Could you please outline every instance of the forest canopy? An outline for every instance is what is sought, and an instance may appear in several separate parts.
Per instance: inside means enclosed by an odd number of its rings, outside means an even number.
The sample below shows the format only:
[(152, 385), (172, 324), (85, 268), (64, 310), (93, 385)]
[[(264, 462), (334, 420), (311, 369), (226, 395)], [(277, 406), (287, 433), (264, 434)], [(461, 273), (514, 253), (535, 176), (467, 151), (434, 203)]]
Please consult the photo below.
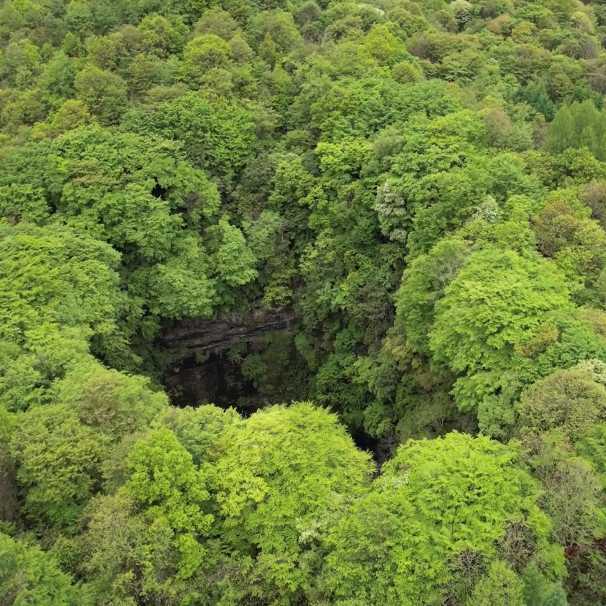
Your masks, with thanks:
[(606, 3), (576, 0), (0, 0), (0, 606), (591, 606), (606, 602)]

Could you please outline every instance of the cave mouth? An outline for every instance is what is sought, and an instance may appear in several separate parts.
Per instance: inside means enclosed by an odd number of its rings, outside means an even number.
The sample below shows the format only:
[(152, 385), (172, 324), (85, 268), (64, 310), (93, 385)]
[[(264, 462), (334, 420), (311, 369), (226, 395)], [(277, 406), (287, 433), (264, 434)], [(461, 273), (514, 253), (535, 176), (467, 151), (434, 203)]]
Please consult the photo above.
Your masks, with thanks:
[(240, 409), (256, 409), (263, 405), (259, 400), (261, 393), (254, 381), (243, 373), (241, 364), (229, 357), (226, 352), (210, 353), (203, 361), (193, 354), (183, 360), (167, 374), (166, 387), (172, 402), (178, 406), (196, 406), (207, 403), (211, 403), (224, 408), (234, 406)]
[[(172, 363), (164, 371), (164, 386), (173, 404), (180, 407), (213, 404), (223, 408), (235, 407), (242, 416), (248, 416), (261, 408), (274, 404), (283, 404), (311, 399), (313, 373), (296, 344), (295, 331), (285, 329), (256, 333), (250, 339), (250, 334), (239, 334), (226, 346), (227, 340), (221, 341), (222, 334), (216, 333), (216, 342), (222, 345), (209, 350), (197, 347), (201, 341), (206, 346), (206, 337), (212, 330), (197, 330), (185, 335), (186, 342), (192, 345), (189, 349), (181, 347), (173, 350)], [(342, 419), (358, 447), (370, 453), (379, 464), (388, 458), (393, 449), (391, 438), (387, 441), (371, 436), (360, 427), (352, 427)], [(181, 346), (185, 338), (176, 342)]]
[[(262, 363), (264, 359), (277, 353), (271, 349), (259, 351), (259, 347), (249, 343), (239, 345), (237, 354), (232, 350), (213, 352), (202, 357), (191, 354), (172, 367), (165, 377), (165, 387), (173, 404), (181, 407), (190, 406), (195, 407), (209, 403), (224, 408), (235, 407), (245, 418), (264, 407), (274, 404), (282, 404), (309, 399), (309, 375), (303, 373), (300, 361), (290, 352), (285, 356), (284, 346), (280, 348), (279, 364), (267, 369)], [(349, 432), (357, 447), (370, 453), (379, 466), (392, 455), (392, 445), (373, 437), (359, 428), (348, 427)], [(256, 379), (252, 376), (251, 365), (256, 365), (265, 371)]]
[(265, 334), (261, 339), (239, 342), (228, 348), (207, 352), (190, 352), (181, 358), (166, 371), (164, 381), (166, 389), (174, 405), (181, 406), (196, 406), (209, 403), (225, 408), (232, 406), (245, 415), (265, 406), (308, 399), (309, 369), (297, 348), (292, 334), (277, 331)]

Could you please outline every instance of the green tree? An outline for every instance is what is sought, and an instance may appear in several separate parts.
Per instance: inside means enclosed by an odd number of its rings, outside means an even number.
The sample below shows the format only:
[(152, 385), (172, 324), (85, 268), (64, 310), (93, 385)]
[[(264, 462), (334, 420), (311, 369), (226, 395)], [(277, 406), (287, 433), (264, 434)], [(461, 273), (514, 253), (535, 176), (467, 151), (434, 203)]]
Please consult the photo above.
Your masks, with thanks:
[(205, 81), (205, 77), (210, 70), (229, 67), (231, 50), (227, 42), (215, 34), (205, 34), (194, 38), (187, 44), (184, 50), (183, 79), (188, 83), (201, 85)]
[[(513, 449), (483, 437), (475, 438), (462, 434), (452, 433), (434, 440), (411, 441), (399, 448), (395, 456), (384, 467), (371, 492), (356, 501), (329, 531), (325, 544), (328, 550), (320, 584), (324, 599), (335, 604), (439, 604), (450, 600), (460, 603), (489, 591), (490, 571), (501, 562), (521, 573), (535, 560), (545, 567), (547, 578), (555, 580), (563, 574), (563, 555), (561, 550), (550, 542), (550, 523), (538, 506), (540, 493), (536, 484), (520, 464), (518, 453)], [(521, 582), (512, 571), (511, 588), (514, 596), (519, 595)], [(520, 540), (509, 540), (517, 532)], [(480, 580), (488, 572), (488, 580)]]
[[(482, 409), (482, 401), (506, 387), (505, 381), (515, 380), (516, 366), (526, 367), (529, 360), (524, 354), (524, 346), (537, 331), (542, 330), (550, 313), (572, 309), (568, 290), (561, 274), (549, 263), (533, 257), (526, 258), (512, 251), (502, 251), (492, 247), (472, 254), (457, 276), (446, 289), (444, 296), (436, 305), (436, 319), (430, 334), (430, 346), (435, 360), (443, 363), (462, 375), (455, 392), (459, 406), (464, 410), (472, 410), (479, 407), (480, 425), (491, 432), (492, 411)], [(505, 379), (504, 372), (514, 375)]]
[(127, 105), (127, 87), (121, 77), (111, 72), (89, 65), (77, 74), (75, 78), (75, 88), (78, 98), (84, 102), (91, 113), (97, 117), (104, 124), (110, 125), (118, 122)]
[(16, 521), (19, 511), (16, 479), (15, 476), (15, 465), (10, 450), (10, 442), (15, 423), (14, 415), (8, 412), (4, 407), (0, 406), (0, 514), (0, 523), (10, 523)]
[(50, 389), (54, 381), (61, 378), (76, 364), (89, 356), (89, 339), (94, 336), (96, 352), (118, 359), (131, 356), (125, 350), (125, 338), (116, 324), (126, 301), (119, 290), (119, 277), (116, 271), (119, 257), (108, 245), (60, 226), (39, 228), (24, 223), (13, 227), (0, 224), (0, 276), (2, 308), (0, 315), (0, 400), (10, 410), (26, 409), (33, 404), (45, 403), (51, 399)]
[(59, 528), (74, 525), (87, 502), (101, 486), (101, 463), (106, 453), (107, 440), (88, 427), (80, 423), (76, 412), (62, 405), (48, 405), (32, 408), (20, 416), (11, 440), (11, 452), (18, 465), (17, 477), (20, 487), (25, 491), (24, 510), (34, 522), (42, 527), (48, 523)]
[(351, 439), (339, 425), (335, 416), (310, 404), (302, 403), (286, 407), (274, 406), (253, 414), (244, 425), (231, 425), (223, 435), (224, 453), (219, 459), (213, 472), (218, 513), (221, 520), (221, 537), (229, 548), (229, 560), (220, 566), (228, 576), (233, 569), (233, 595), (243, 599), (261, 594), (267, 600), (295, 600), (310, 589), (318, 561), (317, 542), (331, 523), (332, 516), (367, 486), (371, 467), (368, 455), (356, 449)]
[(241, 230), (229, 223), (226, 217), (223, 217), (216, 226), (211, 227), (208, 231), (210, 238), (217, 241), (212, 259), (214, 273), (218, 276), (220, 282), (229, 286), (240, 286), (252, 282), (257, 275), (255, 267), (256, 260), (245, 239)]
[(254, 150), (256, 135), (252, 110), (242, 103), (223, 100), (212, 102), (195, 93), (190, 93), (177, 99), (163, 103), (150, 112), (131, 110), (124, 119), (124, 127), (145, 136), (155, 134), (167, 139), (182, 142), (188, 158), (194, 166), (201, 168), (220, 179), (227, 185), (233, 180), (236, 172), (242, 169)]
[(0, 593), (2, 597), (2, 604), (19, 606), (23, 605), (40, 606), (83, 606), (94, 603), (86, 590), (76, 585), (70, 577), (62, 571), (55, 560), (49, 555), (37, 547), (10, 537), (4, 533), (0, 533)]
[(163, 392), (153, 391), (147, 378), (139, 376), (130, 376), (94, 363), (77, 367), (64, 378), (56, 383), (53, 390), (57, 401), (76, 412), (81, 423), (98, 431), (114, 441), (144, 429), (168, 408), (168, 399)]
[(529, 431), (538, 433), (557, 428), (562, 430), (568, 437), (575, 441), (586, 435), (595, 424), (606, 419), (606, 389), (603, 383), (596, 379), (596, 370), (603, 372), (604, 364), (596, 360), (593, 364), (583, 363), (569, 369), (560, 369), (541, 379), (525, 390), (517, 407), (519, 418), (518, 422), (523, 431)]
[(191, 455), (194, 463), (200, 465), (205, 462), (215, 462), (230, 445), (226, 443), (223, 438), (225, 432), (233, 425), (237, 426), (242, 424), (243, 420), (234, 408), (225, 410), (212, 405), (201, 405), (195, 408), (189, 407), (181, 408), (169, 407), (162, 417), (162, 422), (173, 431), (181, 443)]
[(93, 501), (89, 509), (87, 529), (83, 537), (83, 558), (80, 564), (81, 570), (90, 576), (93, 589), (106, 602), (134, 603), (150, 601), (169, 603), (200, 603), (205, 594), (199, 577), (207, 563), (203, 541), (210, 529), (214, 517), (208, 512), (208, 484), (205, 474), (193, 464), (192, 458), (169, 429), (161, 428), (149, 432), (134, 443), (127, 457), (127, 482), (113, 495), (99, 497)]
[(469, 606), (524, 606), (528, 603), (524, 600), (524, 589), (522, 581), (516, 573), (505, 563), (498, 561), (494, 561), (491, 565), (487, 575), (480, 580), (475, 587), (472, 595), (468, 601)]
[(533, 227), (537, 236), (537, 246), (543, 255), (553, 258), (566, 275), (577, 298), (584, 302), (591, 297), (591, 289), (595, 284), (604, 266), (603, 248), (606, 243), (606, 235), (598, 222), (588, 217), (587, 208), (575, 208), (574, 202), (568, 203), (561, 199), (556, 198), (546, 204), (542, 210), (533, 217)]
[(603, 112), (599, 111), (590, 99), (581, 103), (574, 103), (569, 106), (564, 106), (557, 112), (548, 132), (547, 143), (548, 149), (555, 153), (562, 152), (568, 148), (574, 148), (587, 147), (599, 161), (606, 159), (606, 150), (604, 146), (604, 137), (606, 133), (606, 119)]
[(429, 353), (428, 334), (434, 322), (436, 304), (443, 295), (446, 287), (456, 276), (459, 270), (464, 263), (470, 246), (463, 240), (456, 238), (442, 240), (435, 245), (429, 253), (415, 258), (405, 272), (402, 283), (397, 294), (396, 304), (397, 308), (396, 325), (401, 326), (407, 340), (418, 352)]

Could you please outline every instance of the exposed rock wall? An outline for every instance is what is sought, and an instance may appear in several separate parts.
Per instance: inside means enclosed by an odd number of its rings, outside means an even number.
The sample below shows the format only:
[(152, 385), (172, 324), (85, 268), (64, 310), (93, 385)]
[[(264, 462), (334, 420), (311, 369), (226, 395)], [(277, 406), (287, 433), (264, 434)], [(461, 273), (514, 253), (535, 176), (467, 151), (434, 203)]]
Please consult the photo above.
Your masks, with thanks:
[[(270, 312), (253, 312), (247, 315), (232, 314), (211, 320), (185, 320), (166, 327), (160, 338), (160, 344), (169, 361), (164, 373), (164, 383), (173, 403), (179, 405), (196, 405), (207, 402), (225, 406), (234, 405), (243, 410), (253, 410), (264, 405), (305, 395), (303, 388), (304, 381), (296, 379), (294, 375), (301, 362), (293, 341), (294, 314), (290, 309)], [(268, 356), (272, 357), (263, 373), (262, 380), (258, 381), (242, 370), (241, 364), (250, 355)], [(227, 350), (238, 345), (238, 355), (234, 357)]]
[(289, 329), (294, 323), (295, 316), (291, 309), (278, 311), (257, 311), (247, 315), (233, 314), (210, 320), (204, 319), (193, 319), (180, 321), (169, 327), (165, 328), (160, 338), (161, 345), (175, 353), (176, 358), (187, 357), (193, 354), (205, 354), (218, 353), (242, 342), (250, 343), (260, 340), (265, 334), (269, 332)]

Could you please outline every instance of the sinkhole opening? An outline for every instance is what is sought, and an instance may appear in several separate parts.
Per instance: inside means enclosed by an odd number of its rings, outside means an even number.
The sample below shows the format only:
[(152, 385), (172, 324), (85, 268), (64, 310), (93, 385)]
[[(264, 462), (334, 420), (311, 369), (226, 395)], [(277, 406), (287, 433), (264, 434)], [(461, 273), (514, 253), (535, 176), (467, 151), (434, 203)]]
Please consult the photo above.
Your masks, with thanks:
[[(314, 400), (313, 393), (314, 373), (297, 347), (294, 335), (289, 331), (275, 331), (251, 340), (243, 340), (224, 348), (218, 348), (212, 351), (191, 351), (184, 355), (177, 356), (176, 361), (165, 371), (164, 384), (172, 403), (177, 406), (197, 406), (205, 404), (212, 404), (225, 408), (234, 407), (245, 417), (264, 407), (274, 404), (288, 404), (295, 401)], [(388, 458), (393, 449), (390, 439), (378, 439), (368, 434), (360, 427), (348, 426), (346, 417), (341, 421), (347, 426), (351, 436), (358, 447), (371, 453), (379, 464)], [(342, 411), (334, 410), (339, 416)]]
[(292, 335), (277, 332), (267, 334), (253, 341), (242, 341), (227, 348), (203, 353), (191, 352), (169, 368), (165, 376), (165, 385), (173, 404), (180, 406), (197, 406), (201, 404), (210, 403), (226, 408), (232, 406), (245, 415), (265, 406), (307, 399), (309, 395), (309, 369), (296, 347)]

